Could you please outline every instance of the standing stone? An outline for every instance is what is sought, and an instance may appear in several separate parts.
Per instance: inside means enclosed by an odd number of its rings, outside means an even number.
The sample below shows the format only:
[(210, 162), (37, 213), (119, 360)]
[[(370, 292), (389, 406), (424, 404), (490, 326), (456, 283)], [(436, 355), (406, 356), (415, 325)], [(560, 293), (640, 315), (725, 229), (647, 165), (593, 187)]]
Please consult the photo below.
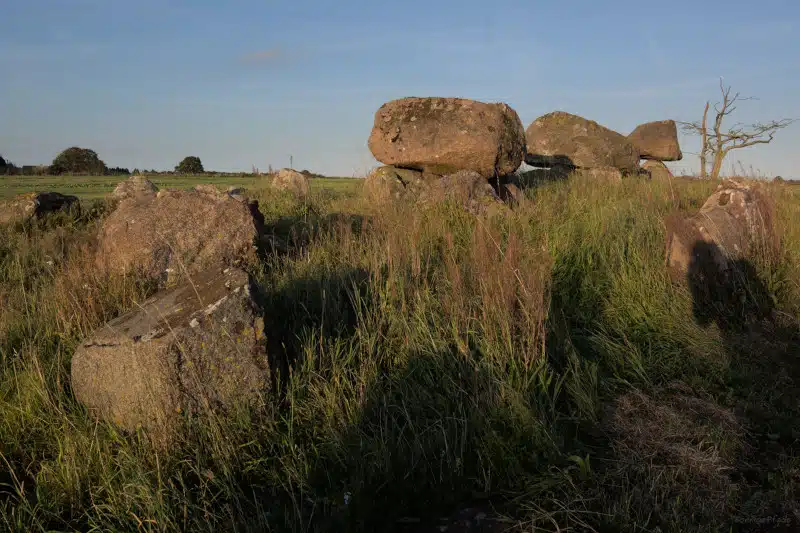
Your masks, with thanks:
[(278, 190), (284, 191), (288, 191), (299, 197), (304, 197), (308, 195), (309, 191), (309, 179), (305, 174), (291, 169), (285, 168), (278, 171), (273, 177), (271, 183), (272, 187)]
[(676, 124), (674, 120), (665, 120), (663, 121), (650, 122), (638, 125), (628, 138), (638, 151), (642, 159), (665, 161), (677, 161), (683, 159), (678, 140)]
[(260, 394), (269, 386), (269, 368), (265, 345), (263, 320), (254, 285), (245, 272), (235, 269), (212, 269), (198, 274), (179, 286), (159, 293), (127, 313), (113, 320), (92, 333), (77, 349), (71, 362), (71, 382), (75, 397), (99, 417), (131, 431), (142, 427), (158, 442), (167, 442), (177, 430), (182, 417), (189, 415), (223, 414), (238, 408), (259, 405)]
[(685, 276), (695, 260), (698, 249), (706, 250), (704, 261), (713, 263), (713, 268), (721, 272), (725, 271), (731, 261), (745, 258), (756, 249), (773, 250), (777, 247), (776, 236), (773, 225), (773, 206), (769, 198), (754, 185), (741, 181), (728, 180), (720, 184), (716, 192), (709, 197), (697, 214), (689, 218), (671, 217), (666, 220), (666, 263), (675, 277)]
[(667, 180), (672, 178), (673, 176), (669, 169), (662, 161), (651, 160), (647, 160), (641, 166), (642, 170), (649, 174), (651, 179), (660, 180)]
[(510, 174), (518, 169), (523, 160), (525, 152), (525, 142), (523, 126), (516, 112), (504, 103), (486, 103), (460, 98), (420, 98), (414, 97), (390, 101), (379, 108), (375, 115), (374, 125), (368, 143), (370, 149), (376, 159), (384, 164), (423, 171), (441, 176), (463, 170), (470, 170), (488, 178)]
[(446, 202), (453, 202), (473, 214), (486, 214), (501, 204), (500, 198), (495, 190), (485, 177), (474, 171), (463, 170), (428, 182), (421, 194), (419, 201), (421, 205), (434, 205)]
[(554, 166), (592, 168), (611, 167), (633, 173), (638, 168), (639, 154), (633, 145), (626, 137), (595, 122), (566, 112), (557, 111), (539, 117), (526, 129), (527, 149), (526, 164), (538, 167), (550, 167)]

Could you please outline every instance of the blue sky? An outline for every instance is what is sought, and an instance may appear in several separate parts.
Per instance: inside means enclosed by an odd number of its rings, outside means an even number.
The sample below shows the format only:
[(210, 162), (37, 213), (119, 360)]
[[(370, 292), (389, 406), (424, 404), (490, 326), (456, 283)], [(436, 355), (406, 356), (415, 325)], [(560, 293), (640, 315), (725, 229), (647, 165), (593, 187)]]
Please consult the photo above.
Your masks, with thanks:
[[(385, 101), (404, 96), (455, 96), (508, 103), (518, 112), (525, 126), (538, 116), (557, 109), (579, 114), (626, 134), (641, 122), (660, 119), (693, 120), (700, 118), (705, 100), (718, 98), (719, 76), (743, 94), (760, 97), (741, 104), (735, 118), (743, 122), (800, 116), (800, 3), (789, 1), (727, 1), (613, 2), (581, 1), (565, 2), (437, 0), (311, 2), (307, 1), (3, 0), (0, 56), (0, 153), (18, 164), (48, 163), (63, 148), (74, 145), (93, 148), (109, 166), (170, 169), (185, 155), (199, 155), (208, 169), (231, 170), (288, 166), (291, 154), (296, 167), (337, 175), (362, 173), (375, 164), (366, 145), (376, 109)], [(800, 178), (800, 125), (779, 132), (773, 144), (732, 152), (731, 161), (765, 174)], [(697, 139), (681, 138), (685, 159), (674, 167), (696, 169)]]

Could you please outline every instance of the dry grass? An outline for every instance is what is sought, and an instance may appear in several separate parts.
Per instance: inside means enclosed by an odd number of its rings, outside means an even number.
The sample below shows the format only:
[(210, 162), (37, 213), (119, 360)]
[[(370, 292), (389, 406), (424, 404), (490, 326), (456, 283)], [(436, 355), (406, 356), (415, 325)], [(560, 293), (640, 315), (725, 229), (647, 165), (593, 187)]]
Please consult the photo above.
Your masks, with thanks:
[(191, 421), (183, 441), (163, 454), (144, 439), (90, 419), (69, 389), (69, 360), (78, 342), (91, 330), (145, 298), (154, 288), (133, 278), (111, 276), (91, 268), (95, 233), (103, 209), (81, 219), (58, 217), (43, 225), (0, 228), (0, 428), (0, 528), (9, 530), (270, 531), (393, 531), (410, 517), (426, 524), (474, 502), (507, 518), (518, 530), (677, 531), (727, 530), (771, 515), (792, 516), (797, 487), (798, 376), (792, 363), (800, 298), (800, 201), (791, 187), (768, 186), (776, 201), (775, 225), (783, 246), (779, 261), (753, 264), (776, 312), (770, 320), (737, 331), (695, 321), (691, 291), (670, 279), (663, 261), (665, 215), (697, 210), (715, 185), (697, 181), (599, 183), (585, 178), (538, 184), (514, 210), (476, 218), (451, 205), (420, 211), (409, 205), (379, 206), (356, 194), (314, 193), (304, 202), (266, 191), (258, 193), (273, 245), (256, 274), (264, 286), (272, 354), (279, 351), (290, 363), (281, 374), (282, 397), (256, 412)]

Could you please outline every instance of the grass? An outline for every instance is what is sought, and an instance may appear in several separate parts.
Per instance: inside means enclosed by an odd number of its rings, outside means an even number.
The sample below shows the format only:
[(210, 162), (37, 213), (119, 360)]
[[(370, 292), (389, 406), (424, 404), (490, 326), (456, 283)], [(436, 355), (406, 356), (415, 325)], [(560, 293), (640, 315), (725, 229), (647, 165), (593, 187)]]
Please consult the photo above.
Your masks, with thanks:
[[(44, 192), (55, 192), (74, 195), (86, 200), (102, 198), (112, 192), (117, 184), (126, 178), (119, 176), (0, 176), (0, 199), (31, 191)], [(186, 189), (198, 184), (211, 183), (226, 187), (230, 186), (249, 188), (249, 189), (263, 187), (261, 180), (266, 178), (258, 177), (163, 176), (153, 176), (149, 178), (160, 188)], [(310, 181), (312, 190), (339, 190), (344, 191), (352, 189), (359, 181), (352, 178), (315, 178)]]
[(478, 219), (448, 205), (424, 212), (404, 205), (378, 207), (364, 200), (358, 191), (315, 191), (307, 203), (264, 190), (255, 191), (276, 246), (256, 272), (267, 290), (268, 333), (279, 339), (294, 360), (282, 401), (270, 401), (266, 410), (235, 419), (209, 418), (189, 429), (184, 440), (164, 453), (141, 436), (90, 419), (69, 389), (69, 360), (77, 344), (91, 331), (154, 291), (139, 279), (107, 277), (90, 267), (94, 234), (106, 208), (100, 203), (77, 219), (64, 215), (42, 224), (0, 228), (0, 515), (0, 529), (15, 531), (365, 531), (418, 530), (466, 506), (481, 507), (519, 531), (736, 531), (768, 526), (797, 528), (800, 483), (797, 321), (800, 317), (800, 190), (771, 185), (783, 250), (778, 262), (754, 259), (750, 294), (768, 299), (775, 313), (734, 326), (721, 319), (703, 322), (695, 318), (693, 295), (684, 284), (671, 282), (663, 265), (664, 217), (673, 211), (694, 212), (714, 188), (714, 184), (690, 181), (601, 183), (575, 178), (527, 190), (528, 198), (513, 210)]

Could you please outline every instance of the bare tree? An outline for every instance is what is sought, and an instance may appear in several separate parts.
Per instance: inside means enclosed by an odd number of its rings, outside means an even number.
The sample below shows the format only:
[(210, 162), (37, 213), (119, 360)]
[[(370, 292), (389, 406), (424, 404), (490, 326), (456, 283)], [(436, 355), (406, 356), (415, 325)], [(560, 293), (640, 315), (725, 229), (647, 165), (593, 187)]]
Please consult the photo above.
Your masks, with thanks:
[[(714, 104), (715, 117), (712, 129), (708, 128), (708, 115), (710, 103), (706, 103), (702, 120), (697, 122), (680, 122), (681, 126), (684, 132), (701, 136), (701, 149), (699, 154), (701, 177), (718, 179), (724, 159), (731, 150), (743, 148), (759, 144), (767, 144), (772, 141), (776, 132), (790, 125), (795, 119), (784, 119), (749, 124), (737, 123), (723, 132), (723, 121), (737, 109), (736, 102), (755, 99), (751, 97), (741, 97), (738, 92), (731, 95), (731, 86), (725, 87), (720, 79), (720, 88), (722, 96), (722, 102)], [(712, 160), (711, 173), (708, 173), (708, 159)]]

